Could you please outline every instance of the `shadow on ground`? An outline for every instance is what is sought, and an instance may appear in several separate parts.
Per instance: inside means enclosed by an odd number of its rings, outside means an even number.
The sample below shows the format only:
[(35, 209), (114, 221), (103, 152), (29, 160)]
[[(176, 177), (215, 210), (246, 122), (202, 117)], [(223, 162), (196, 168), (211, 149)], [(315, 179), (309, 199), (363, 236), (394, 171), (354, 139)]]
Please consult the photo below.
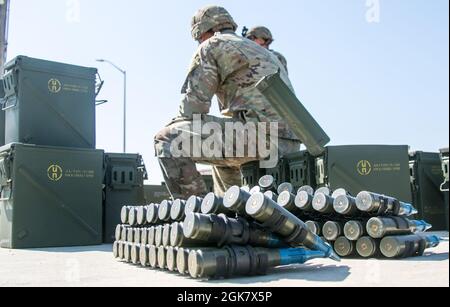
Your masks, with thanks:
[(21, 250), (23, 251), (32, 253), (35, 252), (56, 253), (82, 253), (99, 252), (112, 253), (113, 249), (112, 250), (112, 245), (106, 244), (104, 245), (92, 246), (74, 247), (52, 248), (27, 249)]
[(230, 284), (248, 284), (255, 285), (261, 283), (275, 282), (281, 280), (292, 280), (292, 286), (295, 286), (295, 281), (333, 282), (337, 283), (346, 280), (350, 273), (350, 267), (343, 265), (322, 265), (295, 265), (276, 268), (269, 271), (267, 275), (263, 276), (238, 278), (226, 280), (214, 280), (206, 281), (208, 280), (201, 281), (202, 283), (215, 284), (221, 284), (225, 283)]

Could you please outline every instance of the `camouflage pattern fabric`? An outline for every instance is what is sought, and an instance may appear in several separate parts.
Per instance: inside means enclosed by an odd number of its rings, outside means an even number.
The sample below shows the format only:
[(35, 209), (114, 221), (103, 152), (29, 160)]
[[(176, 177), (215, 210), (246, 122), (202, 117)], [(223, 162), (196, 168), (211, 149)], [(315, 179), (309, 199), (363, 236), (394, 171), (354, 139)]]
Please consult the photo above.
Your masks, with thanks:
[(280, 62), (273, 53), (251, 41), (237, 35), (232, 31), (225, 31), (225, 33), (218, 33), (213, 37), (201, 44), (194, 56), (189, 71), (188, 76), (182, 89), (183, 97), (180, 108), (180, 117), (191, 118), (193, 114), (208, 114), (211, 106), (211, 100), (215, 94), (218, 98), (220, 110), (224, 116), (232, 117), (235, 113), (240, 112), (246, 117), (258, 122), (278, 122), (280, 127), (279, 136), (288, 139), (297, 139), (277, 113), (273, 111), (267, 99), (253, 86), (265, 76), (276, 73), (281, 68), (281, 79), (294, 91), (287, 74)]
[(285, 68), (287, 73), (289, 72), (288, 70), (287, 61), (285, 57), (280, 53), (276, 51), (272, 50), (270, 50), (278, 59), (284, 67)]
[[(171, 148), (178, 135), (170, 133), (175, 130), (182, 131), (192, 131), (192, 122), (194, 114), (203, 114), (203, 121), (219, 123), (223, 128), (228, 121), (246, 123), (250, 122), (259, 123), (270, 123), (277, 122), (279, 126), (279, 147), (280, 157), (284, 154), (300, 150), (300, 142), (284, 121), (272, 108), (264, 96), (254, 87), (257, 82), (267, 75), (281, 71), (281, 77), (292, 90), (292, 86), (286, 71), (273, 53), (251, 41), (237, 35), (232, 31), (225, 31), (215, 35), (200, 45), (194, 56), (185, 82), (182, 91), (183, 96), (178, 116), (155, 137), (155, 146), (156, 154), (159, 159), (167, 185), (173, 197), (185, 199), (192, 195), (201, 195), (206, 194), (206, 186), (196, 168), (195, 163), (203, 163), (215, 166), (214, 171), (215, 186), (216, 192), (221, 196), (231, 183), (236, 183), (239, 177), (238, 170), (240, 165), (260, 159), (259, 156), (250, 158), (226, 158), (225, 156), (212, 158), (192, 158), (195, 148), (181, 149), (186, 152), (185, 158), (179, 158), (173, 157)], [(220, 118), (208, 116), (211, 106), (211, 100), (215, 95), (218, 100), (220, 109), (224, 117)]]
[[(172, 133), (178, 131), (179, 133), (191, 131), (193, 125), (192, 121), (179, 118), (169, 125), (157, 134), (155, 138), (155, 150), (160, 163), (166, 184), (174, 199), (186, 199), (193, 195), (202, 196), (207, 194), (207, 188), (203, 179), (196, 167), (196, 163), (213, 165), (214, 192), (221, 197), (233, 185), (240, 185), (240, 166), (249, 162), (261, 160), (258, 150), (255, 157), (237, 157), (236, 152), (236, 147), (232, 149), (234, 158), (225, 157), (225, 144), (221, 156), (211, 157), (207, 157), (203, 156), (195, 157), (194, 152), (201, 152), (201, 148), (195, 148), (195, 143), (191, 141), (188, 148), (179, 148), (182, 158), (172, 156), (174, 142), (179, 134)], [(278, 154), (280, 158), (284, 155), (289, 153), (296, 152), (300, 149), (300, 142), (296, 140), (278, 139)], [(222, 131), (225, 131), (225, 123), (244, 122), (236, 118), (219, 118), (212, 116), (203, 116), (203, 124), (212, 122), (217, 123), (221, 126)], [(244, 143), (244, 151), (248, 153), (248, 146), (256, 147), (256, 144), (252, 144)], [(202, 136), (202, 142), (209, 137), (209, 135)], [(266, 145), (269, 148), (269, 139)], [(221, 134), (222, 141), (225, 136)]]
[(262, 39), (266, 41), (269, 46), (274, 40), (273, 36), (271, 32), (267, 27), (261, 26), (251, 28), (246, 34), (245, 37), (250, 39), (252, 40), (256, 38)]

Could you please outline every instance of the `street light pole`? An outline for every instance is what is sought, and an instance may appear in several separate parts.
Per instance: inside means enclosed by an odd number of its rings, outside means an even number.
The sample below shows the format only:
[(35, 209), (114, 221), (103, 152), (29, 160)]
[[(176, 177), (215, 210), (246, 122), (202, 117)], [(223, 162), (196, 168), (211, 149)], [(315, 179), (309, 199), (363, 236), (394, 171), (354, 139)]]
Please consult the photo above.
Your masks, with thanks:
[(116, 69), (123, 74), (124, 86), (124, 91), (123, 89), (124, 94), (123, 101), (123, 153), (126, 153), (126, 142), (127, 122), (127, 74), (126, 70), (121, 69), (121, 68), (112, 62), (108, 60), (102, 59), (98, 59), (97, 62), (102, 62), (107, 63), (114, 67)]
[(126, 153), (126, 134), (127, 128), (126, 130), (127, 124), (127, 72), (125, 71), (123, 71), (124, 77), (124, 94), (123, 113), (123, 117), (124, 115), (123, 122), (123, 153)]

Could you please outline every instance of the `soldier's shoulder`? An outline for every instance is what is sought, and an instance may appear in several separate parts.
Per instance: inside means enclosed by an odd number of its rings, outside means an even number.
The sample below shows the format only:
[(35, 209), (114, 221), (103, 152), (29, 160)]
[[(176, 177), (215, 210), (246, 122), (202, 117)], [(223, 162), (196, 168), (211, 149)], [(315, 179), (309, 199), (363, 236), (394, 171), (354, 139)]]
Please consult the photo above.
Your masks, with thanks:
[(270, 50), (273, 54), (280, 58), (285, 59), (286, 59), (284, 55), (279, 52), (274, 50)]

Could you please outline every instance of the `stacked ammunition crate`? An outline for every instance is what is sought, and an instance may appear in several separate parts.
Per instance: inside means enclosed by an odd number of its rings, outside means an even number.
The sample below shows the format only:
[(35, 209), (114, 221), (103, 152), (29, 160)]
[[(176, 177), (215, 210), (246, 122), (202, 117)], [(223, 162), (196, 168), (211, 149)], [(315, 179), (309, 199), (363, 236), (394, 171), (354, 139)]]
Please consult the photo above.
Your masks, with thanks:
[(18, 56), (5, 65), (5, 70), (0, 87), (0, 100), (2, 111), (0, 115), (0, 144), (5, 143), (0, 149), (0, 246), (6, 248), (33, 248), (96, 245), (102, 243), (102, 207), (103, 151), (95, 149), (96, 145), (95, 123), (96, 69), (65, 64), (22, 56)]
[(440, 238), (423, 233), (431, 227), (424, 222), (407, 219), (417, 211), (409, 204), (400, 202), (394, 198), (363, 191), (355, 198), (341, 188), (333, 192), (326, 188), (315, 190), (308, 185), (296, 190), (290, 182), (277, 185), (274, 176), (266, 175), (259, 180), (259, 185), (253, 188), (236, 186), (229, 189), (222, 199), (212, 193), (203, 198), (193, 196), (186, 200), (164, 201), (159, 204), (135, 207), (122, 207), (121, 222), (116, 229), (113, 257), (128, 263), (177, 273), (195, 278), (224, 278), (264, 274), (272, 267), (303, 263), (314, 258), (329, 258), (340, 262), (340, 257), (360, 256), (366, 258), (375, 257), (402, 258), (422, 255), (426, 248), (438, 246)]

